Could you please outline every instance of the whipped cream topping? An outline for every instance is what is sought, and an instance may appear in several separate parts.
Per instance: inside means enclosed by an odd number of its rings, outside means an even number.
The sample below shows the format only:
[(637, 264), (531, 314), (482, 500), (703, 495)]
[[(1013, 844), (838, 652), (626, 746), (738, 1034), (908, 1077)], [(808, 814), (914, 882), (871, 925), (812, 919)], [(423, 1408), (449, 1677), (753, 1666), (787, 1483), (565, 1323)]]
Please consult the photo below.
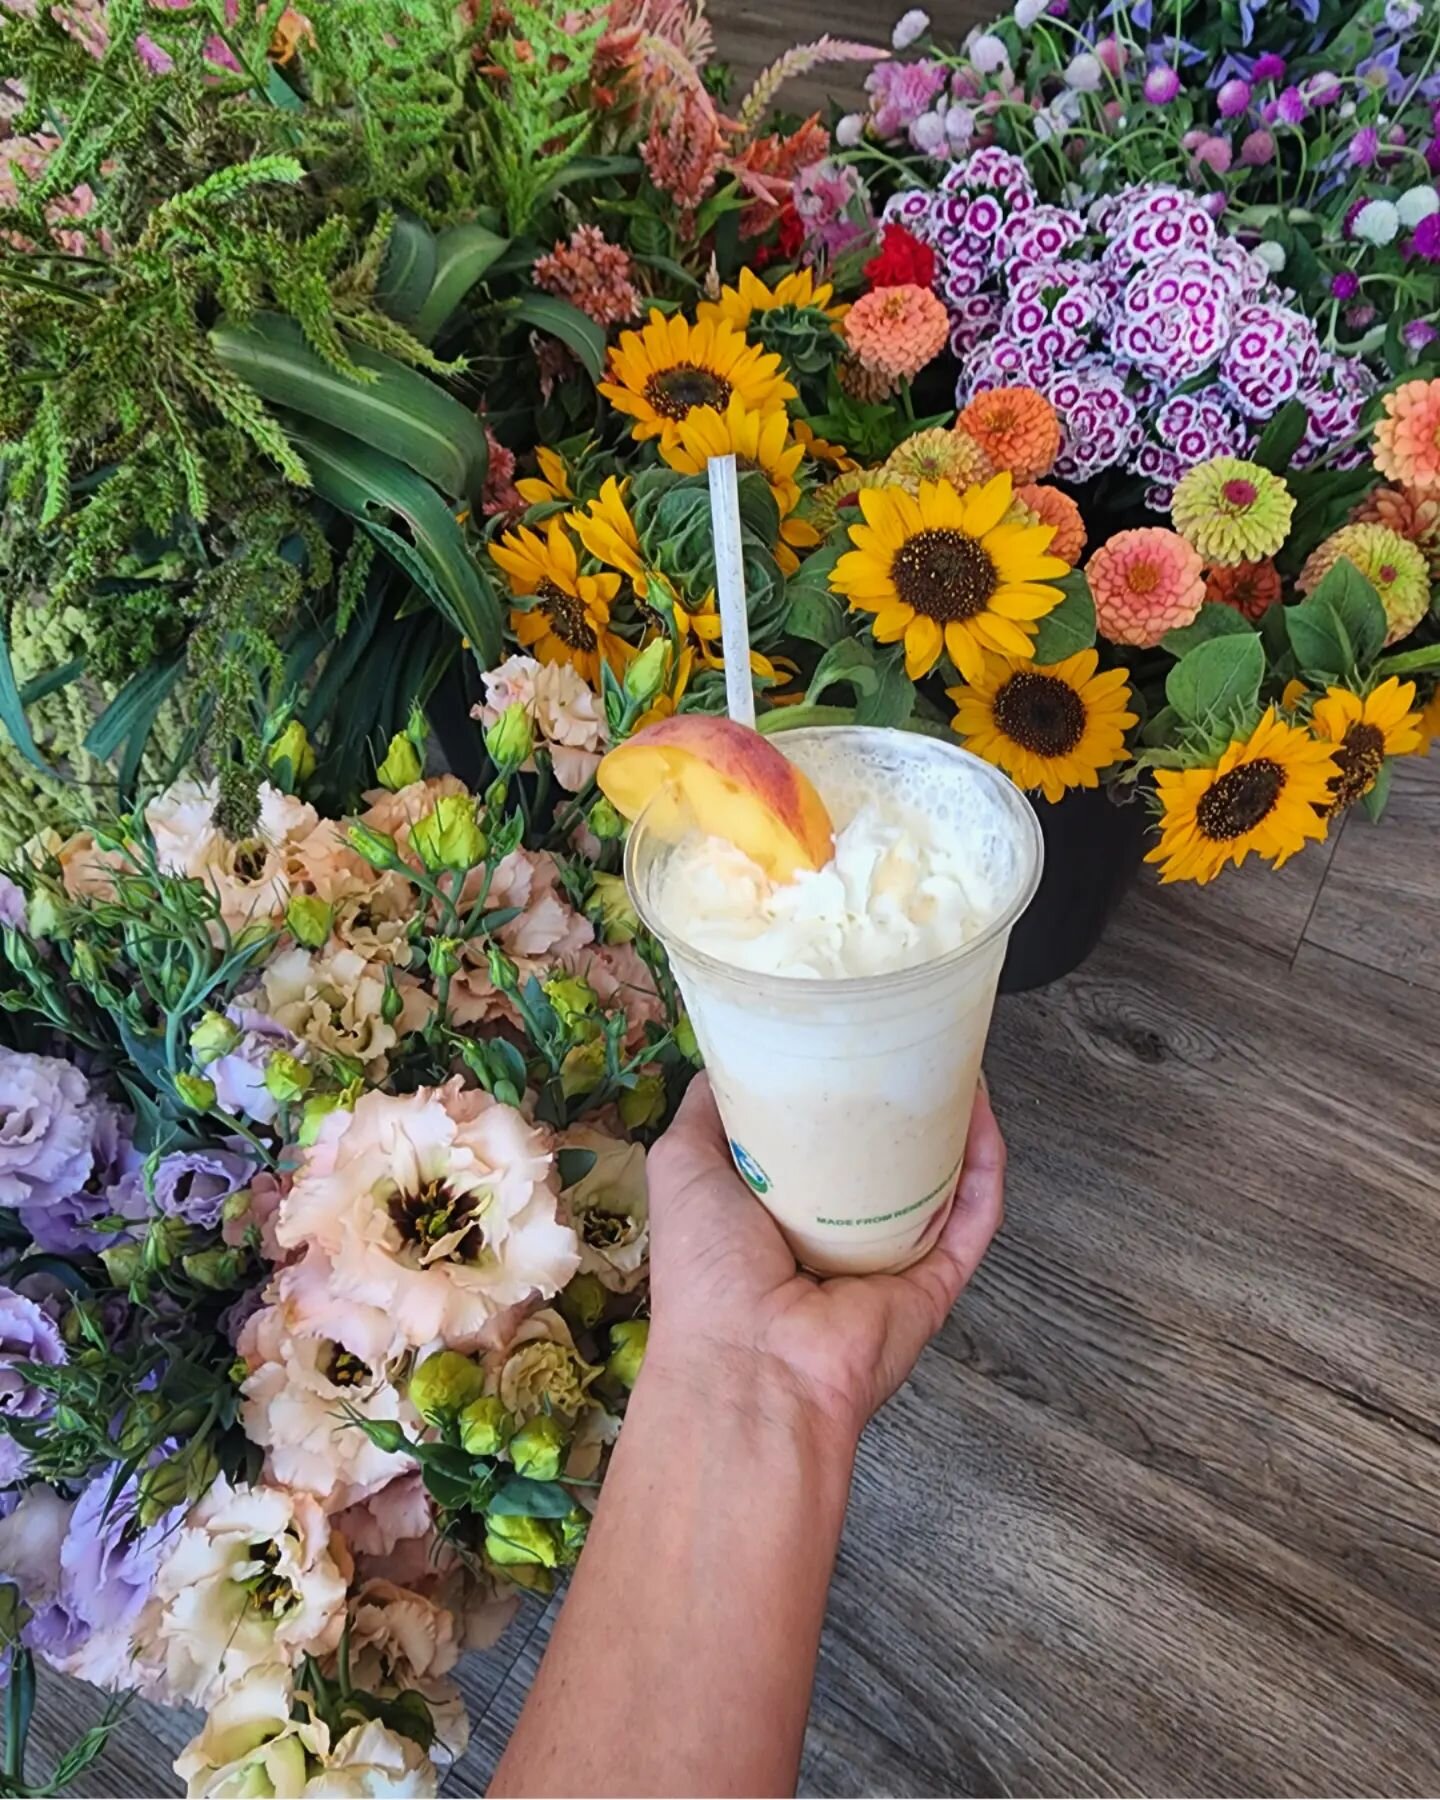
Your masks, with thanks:
[(730, 965), (760, 973), (817, 979), (874, 976), (913, 967), (946, 955), (979, 934), (1004, 906), (1005, 897), (965, 843), (937, 833), (923, 812), (866, 801), (837, 833), (834, 858), (821, 871), (801, 871), (791, 883), (775, 884), (751, 858), (724, 839), (695, 835), (678, 844), (657, 870), (652, 898), (668, 934)]

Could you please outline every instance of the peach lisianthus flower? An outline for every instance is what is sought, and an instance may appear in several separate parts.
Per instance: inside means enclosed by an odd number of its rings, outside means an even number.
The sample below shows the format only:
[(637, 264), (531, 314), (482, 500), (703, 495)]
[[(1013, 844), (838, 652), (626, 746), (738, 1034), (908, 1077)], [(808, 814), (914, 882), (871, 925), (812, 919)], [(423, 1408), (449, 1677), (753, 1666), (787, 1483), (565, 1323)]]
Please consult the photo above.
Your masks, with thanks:
[(153, 1597), (141, 1622), (141, 1639), (150, 1638), (164, 1662), (170, 1696), (205, 1707), (254, 1668), (272, 1662), (291, 1663), (303, 1654), (323, 1655), (340, 1642), (351, 1562), (344, 1541), (333, 1537), (322, 1509), (312, 1497), (267, 1485), (232, 1485), (223, 1475), (189, 1514), (157, 1571)]
[(272, 1265), (283, 1263), (287, 1254), (274, 1240), (274, 1222), (280, 1203), (290, 1186), (290, 1175), (284, 1171), (277, 1173), (261, 1169), (253, 1176), (245, 1188), (232, 1197), (222, 1214), (221, 1227), (222, 1240), (228, 1247), (239, 1248), (254, 1240), (263, 1258)]
[(1113, 642), (1145, 647), (1157, 645), (1167, 631), (1189, 624), (1196, 616), (1204, 597), (1203, 563), (1198, 553), (1176, 533), (1160, 527), (1143, 527), (1117, 533), (1093, 553), (1086, 568), (1100, 632)]
[(1061, 425), (1052, 403), (1036, 389), (1022, 386), (988, 389), (975, 395), (957, 417), (956, 429), (969, 435), (989, 457), (997, 470), (1008, 470), (1017, 484), (1033, 483), (1050, 471), (1061, 448)]
[(557, 1148), (584, 1150), (595, 1157), (590, 1169), (563, 1193), (564, 1204), (580, 1240), (580, 1272), (594, 1274), (604, 1287), (616, 1293), (629, 1293), (643, 1280), (649, 1248), (648, 1198), (645, 1149), (641, 1144), (618, 1139), (585, 1123), (569, 1126), (557, 1139)]
[(438, 1793), (438, 1778), (435, 1766), (419, 1744), (394, 1732), (378, 1720), (370, 1720), (346, 1732), (334, 1745), (322, 1770), (312, 1777), (300, 1792), (303, 1800), (369, 1800), (373, 1797), (428, 1797)]
[(418, 1423), (396, 1383), (395, 1359), (372, 1366), (337, 1340), (297, 1331), (284, 1305), (271, 1305), (252, 1315), (242, 1330), (236, 1348), (250, 1370), (241, 1385), (241, 1420), (248, 1438), (266, 1451), (265, 1476), (276, 1485), (311, 1493), (330, 1514), (363, 1500), (412, 1466), (409, 1454), (384, 1452), (348, 1420), (352, 1413), (377, 1421)]
[(1376, 424), (1374, 457), (1377, 471), (1388, 478), (1425, 495), (1440, 491), (1440, 379), (1406, 381), (1383, 397), (1384, 417)]
[(303, 1041), (326, 1053), (350, 1057), (362, 1064), (369, 1080), (380, 1080), (388, 1069), (387, 1055), (401, 1036), (423, 1024), (431, 1003), (417, 978), (404, 973), (390, 977), (402, 1000), (402, 1010), (393, 1023), (385, 1021), (382, 1010), (386, 988), (386, 969), (348, 948), (313, 952), (298, 946), (275, 955), (265, 968), (255, 997), (257, 1009)]
[(622, 1009), (627, 1015), (626, 1049), (635, 1050), (643, 1041), (647, 1024), (665, 1024), (666, 1008), (651, 972), (632, 944), (587, 945), (576, 953), (561, 955), (557, 966), (588, 981), (604, 1010)]
[[(579, 792), (593, 775), (605, 747), (606, 727), (600, 698), (572, 665), (561, 662), (543, 664), (529, 656), (516, 656), (483, 675), (487, 699), (472, 709), (472, 715), (487, 729), (514, 703), (523, 706), (538, 739), (550, 754), (557, 782), (569, 792)], [(533, 757), (521, 766), (528, 771), (534, 769)]]
[(175, 1760), (174, 1768), (191, 1796), (303, 1793), (308, 1769), (324, 1759), (330, 1742), (328, 1728), (305, 1707), (294, 1713), (291, 1672), (278, 1662), (252, 1667), (209, 1708), (204, 1727)]
[[(532, 975), (543, 978), (555, 967), (570, 965), (570, 959), (593, 943), (594, 927), (565, 899), (558, 866), (550, 853), (520, 848), (496, 865), (486, 903), (496, 909), (519, 908), (518, 914), (491, 935), (516, 966), (521, 987)], [(462, 966), (450, 989), (450, 1014), (456, 1024), (464, 1026), (504, 1019), (517, 1026), (521, 1021), (508, 997), (496, 989), (490, 977), (487, 950), (482, 938), (469, 939), (462, 951)], [(473, 872), (461, 894), (461, 906), (472, 904), (477, 877)]]
[(255, 836), (242, 840), (232, 839), (214, 823), (218, 783), (177, 782), (146, 805), (145, 817), (162, 870), (200, 880), (218, 895), (223, 923), (234, 933), (255, 921), (276, 922), (282, 917), (293, 887), (291, 860), (296, 846), (313, 832), (319, 821), (314, 808), (266, 783), (259, 788), (259, 814)]
[(521, 1424), (546, 1411), (573, 1423), (591, 1402), (587, 1391), (602, 1369), (586, 1362), (578, 1350), (568, 1325), (558, 1312), (545, 1307), (520, 1321), (503, 1347), (486, 1352), (484, 1362), (488, 1387)]
[(458, 1077), (442, 1086), (398, 1097), (367, 1091), (351, 1113), (331, 1113), (301, 1164), (276, 1226), (281, 1246), (306, 1247), (304, 1263), (336, 1299), (382, 1310), (388, 1316), (396, 1348), (440, 1343), (461, 1350), (473, 1347), (494, 1315), (535, 1295), (547, 1298), (560, 1290), (579, 1266), (578, 1241), (561, 1218), (548, 1138), (519, 1112), (478, 1089), (464, 1090)]
[(841, 328), (851, 352), (866, 371), (894, 379), (908, 379), (917, 374), (944, 348), (949, 336), (949, 319), (945, 306), (931, 290), (912, 283), (872, 290), (854, 303)]

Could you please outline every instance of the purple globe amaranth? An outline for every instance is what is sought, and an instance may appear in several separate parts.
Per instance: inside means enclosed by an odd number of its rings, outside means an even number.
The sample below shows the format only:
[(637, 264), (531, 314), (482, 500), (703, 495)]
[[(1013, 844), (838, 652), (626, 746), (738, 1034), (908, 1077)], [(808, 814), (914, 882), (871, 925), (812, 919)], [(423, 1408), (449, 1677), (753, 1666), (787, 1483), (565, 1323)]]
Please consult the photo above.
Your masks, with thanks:
[(1360, 279), (1353, 271), (1343, 270), (1336, 273), (1331, 279), (1330, 290), (1332, 297), (1343, 302), (1353, 299), (1360, 289)]
[(1273, 52), (1265, 52), (1257, 58), (1252, 70), (1252, 78), (1256, 83), (1281, 81), (1284, 77), (1287, 67), (1286, 60), (1281, 56)]
[(71, 1064), (60, 1059), (0, 1049), (0, 1206), (15, 1208), (44, 1205), (70, 1196), (85, 1184), (92, 1167), (92, 1141), (95, 1107), (85, 1077)]
[(1368, 167), (1374, 163), (1379, 151), (1379, 134), (1375, 126), (1365, 126), (1357, 130), (1349, 145), (1348, 160), (1354, 167)]
[(24, 1374), (19, 1364), (58, 1366), (68, 1361), (58, 1326), (42, 1305), (9, 1287), (0, 1287), (0, 1418), (29, 1420), (47, 1417), (54, 1409), (54, 1397)]
[(1425, 349), (1440, 336), (1440, 332), (1428, 320), (1417, 319), (1409, 322), (1402, 328), (1401, 337), (1407, 348), (1417, 353)]
[(1243, 114), (1251, 104), (1252, 92), (1249, 82), (1237, 77), (1226, 81), (1220, 88), (1217, 95), (1217, 107), (1221, 117), (1229, 119)]
[(1417, 257), (1429, 263), (1440, 262), (1440, 213), (1433, 213), (1420, 221), (1415, 228), (1405, 252), (1407, 257)]
[(1178, 73), (1167, 65), (1163, 64), (1151, 69), (1147, 74), (1143, 86), (1145, 98), (1153, 104), (1166, 105), (1173, 101), (1180, 93), (1182, 84)]

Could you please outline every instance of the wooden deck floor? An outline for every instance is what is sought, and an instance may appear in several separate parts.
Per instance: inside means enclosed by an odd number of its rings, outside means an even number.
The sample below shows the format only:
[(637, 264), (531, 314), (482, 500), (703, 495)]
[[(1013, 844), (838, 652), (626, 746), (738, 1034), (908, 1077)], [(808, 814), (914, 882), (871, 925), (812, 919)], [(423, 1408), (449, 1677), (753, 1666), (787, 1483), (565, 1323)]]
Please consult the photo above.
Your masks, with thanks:
[[(1090, 964), (1054, 989), (1000, 1003), (988, 1068), (1012, 1152), (1006, 1228), (976, 1283), (902, 1394), (866, 1434), (823, 1647), (802, 1785), (810, 1794), (1432, 1794), (1440, 1790), (1440, 1179), (1436, 1099), (1440, 1030), (1440, 755), (1403, 767), (1385, 825), (1349, 819), (1331, 844), (1277, 876), (1231, 879), (1204, 893), (1138, 887)], [(532, 1679), (554, 1610), (531, 1606), (499, 1648), (465, 1665), (475, 1738), (445, 1791), (480, 1793)], [(878, 36), (890, 23), (854, 1), (788, 0), (776, 10), (728, 8), (721, 49), (748, 72), (800, 35)], [(174, 1793), (169, 1760), (192, 1728), (188, 1721), (137, 1706), (77, 1791), (98, 1797)], [(38, 1705), (37, 1751), (98, 1716), (97, 1697), (47, 1676)], [(948, 25), (964, 25), (966, 8), (935, 9)]]

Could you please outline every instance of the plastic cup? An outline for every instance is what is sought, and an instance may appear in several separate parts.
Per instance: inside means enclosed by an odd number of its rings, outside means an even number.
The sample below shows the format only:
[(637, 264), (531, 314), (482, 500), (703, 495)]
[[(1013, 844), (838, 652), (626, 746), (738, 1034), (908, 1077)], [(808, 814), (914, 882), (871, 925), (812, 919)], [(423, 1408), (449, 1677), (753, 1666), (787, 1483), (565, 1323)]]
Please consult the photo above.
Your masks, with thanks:
[(998, 902), (995, 914), (975, 938), (945, 956), (889, 974), (838, 979), (770, 975), (736, 967), (690, 945), (654, 905), (655, 878), (674, 845), (637, 820), (624, 859), (628, 888), (641, 919), (664, 944), (707, 1066), (736, 1167), (779, 1224), (802, 1266), (823, 1275), (898, 1270), (919, 1259), (937, 1238), (953, 1201), (998, 980), (1011, 928), (1034, 894), (1041, 870), (1042, 841), (1034, 811), (1005, 775), (954, 743), (897, 730), (840, 726), (782, 731), (770, 741), (812, 779), (839, 827), (854, 813), (859, 793), (925, 790), (927, 812), (982, 846)]

